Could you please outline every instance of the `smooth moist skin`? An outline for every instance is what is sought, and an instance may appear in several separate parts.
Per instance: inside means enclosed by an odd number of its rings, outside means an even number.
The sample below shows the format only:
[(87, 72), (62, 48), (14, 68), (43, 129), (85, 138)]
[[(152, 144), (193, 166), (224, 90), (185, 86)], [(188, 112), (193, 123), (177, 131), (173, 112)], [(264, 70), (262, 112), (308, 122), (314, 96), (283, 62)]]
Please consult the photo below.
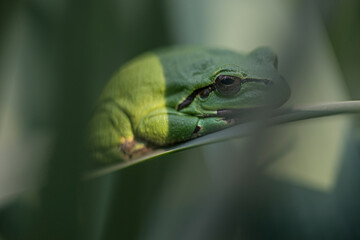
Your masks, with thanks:
[(265, 107), (276, 108), (286, 102), (290, 95), (290, 90), (286, 82), (277, 71), (277, 56), (267, 47), (258, 48), (247, 54), (243, 54), (224, 49), (200, 47), (176, 47), (157, 50), (143, 54), (124, 65), (112, 78), (102, 92), (89, 126), (88, 144), (91, 155), (98, 162), (107, 163), (117, 161), (125, 161), (148, 152), (153, 148), (170, 145), (181, 142), (229, 127), (236, 122), (230, 117), (241, 111), (244, 115), (248, 111)]

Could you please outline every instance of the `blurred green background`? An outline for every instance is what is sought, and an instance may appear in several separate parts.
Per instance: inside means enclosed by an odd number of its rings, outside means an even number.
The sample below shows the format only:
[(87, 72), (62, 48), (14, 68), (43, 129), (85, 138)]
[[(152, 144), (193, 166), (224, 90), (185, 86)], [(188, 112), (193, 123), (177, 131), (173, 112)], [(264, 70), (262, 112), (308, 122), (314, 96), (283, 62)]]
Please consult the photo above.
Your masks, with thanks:
[[(206, 1), (174, 0), (129, 0), (83, 1), (6, 0), (0, 2), (0, 240), (25, 239), (280, 239), (360, 239), (360, 193), (358, 185), (360, 181), (359, 132), (359, 119), (346, 116), (326, 118), (297, 123), (271, 131), (264, 130), (255, 137), (209, 145), (158, 158), (88, 181), (81, 180), (87, 157), (82, 144), (85, 127), (91, 115), (93, 107), (102, 89), (114, 72), (126, 61), (143, 52), (159, 47), (177, 44), (202, 44), (228, 47), (240, 51), (248, 51), (260, 45), (269, 45), (278, 53), (280, 69), (292, 87), (292, 97), (287, 105), (305, 104), (354, 99), (360, 99), (360, 2), (356, 0), (329, 0), (305, 1), (287, 0), (262, 1), (210, 0)], [(267, 158), (273, 159), (270, 163), (260, 164)]]

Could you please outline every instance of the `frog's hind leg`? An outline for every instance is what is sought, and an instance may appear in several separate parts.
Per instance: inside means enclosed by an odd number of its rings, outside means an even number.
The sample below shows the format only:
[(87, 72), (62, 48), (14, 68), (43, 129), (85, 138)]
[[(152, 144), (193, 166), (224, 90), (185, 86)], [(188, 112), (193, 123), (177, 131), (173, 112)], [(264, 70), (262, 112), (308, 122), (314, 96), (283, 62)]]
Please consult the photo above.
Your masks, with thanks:
[(134, 140), (134, 136), (131, 123), (128, 117), (120, 108), (113, 104), (109, 104), (97, 110), (90, 123), (88, 135), (88, 148), (92, 158), (93, 158), (99, 163), (109, 163), (117, 161), (125, 161), (150, 150), (143, 142)]

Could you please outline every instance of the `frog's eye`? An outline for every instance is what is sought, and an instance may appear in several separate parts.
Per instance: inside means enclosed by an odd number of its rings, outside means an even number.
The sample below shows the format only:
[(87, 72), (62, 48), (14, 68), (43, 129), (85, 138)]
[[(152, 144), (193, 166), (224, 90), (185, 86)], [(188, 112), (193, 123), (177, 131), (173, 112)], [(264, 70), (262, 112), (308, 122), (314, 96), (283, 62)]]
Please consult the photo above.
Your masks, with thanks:
[(219, 92), (221, 94), (225, 96), (230, 96), (235, 94), (240, 91), (241, 87), (241, 78), (236, 77), (234, 76), (220, 75), (216, 78), (215, 83), (215, 87)]

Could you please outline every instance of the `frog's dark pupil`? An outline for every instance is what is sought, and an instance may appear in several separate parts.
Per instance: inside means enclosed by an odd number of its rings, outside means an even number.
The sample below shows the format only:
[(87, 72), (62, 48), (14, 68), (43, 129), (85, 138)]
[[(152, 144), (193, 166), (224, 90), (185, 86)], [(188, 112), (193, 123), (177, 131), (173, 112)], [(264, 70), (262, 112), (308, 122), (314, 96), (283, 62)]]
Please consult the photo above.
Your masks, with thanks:
[(215, 88), (221, 95), (226, 96), (231, 96), (235, 94), (240, 91), (242, 83), (242, 82), (241, 78), (233, 76), (219, 75), (216, 79), (214, 85)]
[(225, 85), (230, 85), (234, 83), (234, 79), (233, 79), (229, 77), (224, 77), (226, 78), (221, 79), (221, 83)]

